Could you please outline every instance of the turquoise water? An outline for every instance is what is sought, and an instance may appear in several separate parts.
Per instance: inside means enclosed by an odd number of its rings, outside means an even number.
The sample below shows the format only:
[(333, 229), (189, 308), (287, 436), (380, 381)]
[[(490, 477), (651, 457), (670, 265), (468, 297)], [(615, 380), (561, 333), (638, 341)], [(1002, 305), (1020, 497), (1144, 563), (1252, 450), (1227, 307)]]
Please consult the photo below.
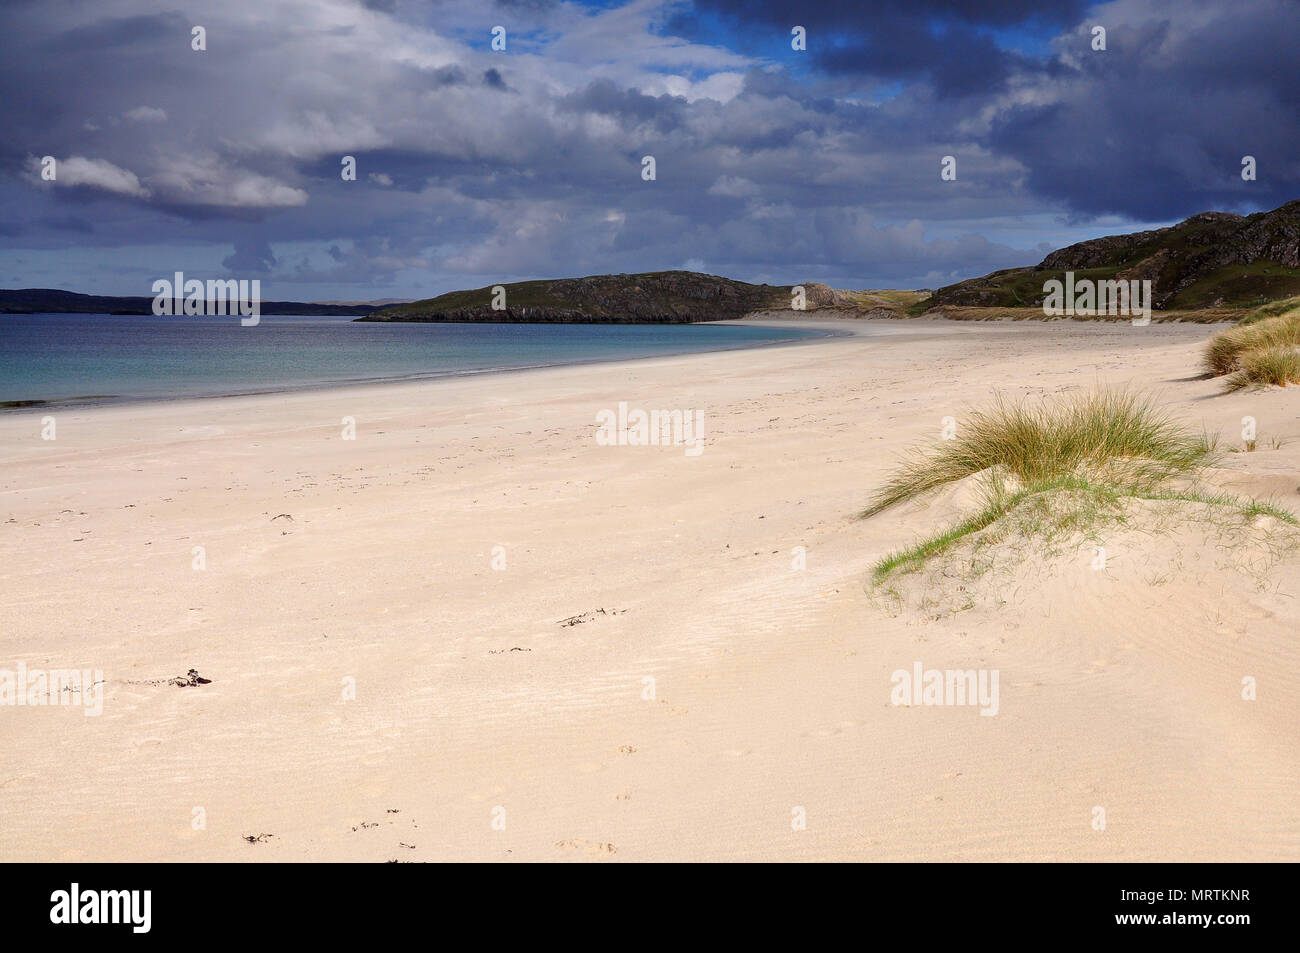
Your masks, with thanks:
[(0, 316), (0, 405), (29, 401), (152, 399), (243, 394), (372, 381), (425, 378), (527, 367), (626, 359), (747, 347), (824, 335), (819, 331), (748, 326), (682, 325), (391, 324), (357, 323), (348, 317), (264, 316), (256, 327), (242, 327), (238, 318), (38, 314)]

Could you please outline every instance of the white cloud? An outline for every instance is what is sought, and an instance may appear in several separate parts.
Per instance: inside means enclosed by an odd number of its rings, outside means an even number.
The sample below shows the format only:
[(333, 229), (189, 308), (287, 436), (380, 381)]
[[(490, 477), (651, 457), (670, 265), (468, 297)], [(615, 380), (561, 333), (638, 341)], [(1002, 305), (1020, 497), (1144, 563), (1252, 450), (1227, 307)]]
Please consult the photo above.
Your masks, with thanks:
[(302, 206), (308, 201), (308, 194), (303, 190), (286, 184), (268, 176), (243, 169), (214, 155), (181, 155), (169, 158), (162, 168), (149, 177), (148, 182), (158, 195), (165, 200), (182, 204), (239, 208), (266, 208)]
[(123, 113), (123, 117), (132, 122), (142, 123), (165, 122), (168, 114), (163, 109), (149, 106), (139, 106)]
[[(71, 156), (56, 162), (54, 184), (62, 186), (83, 186), (138, 198), (147, 198), (150, 194), (134, 173), (103, 159), (90, 159), (78, 156)], [(41, 181), (41, 160), (34, 156), (28, 158), (28, 172), (35, 181)]]

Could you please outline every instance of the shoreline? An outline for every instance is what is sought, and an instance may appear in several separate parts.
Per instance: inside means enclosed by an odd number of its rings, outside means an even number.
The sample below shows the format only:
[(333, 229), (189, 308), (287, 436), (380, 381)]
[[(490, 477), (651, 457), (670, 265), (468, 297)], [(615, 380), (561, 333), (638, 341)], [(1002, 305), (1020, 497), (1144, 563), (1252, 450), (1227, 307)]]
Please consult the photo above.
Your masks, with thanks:
[(716, 353), (809, 343), (849, 332), (833, 328), (808, 328), (793, 322), (732, 320), (728, 321), (694, 322), (695, 325), (768, 327), (804, 331), (803, 336), (720, 347), (667, 352), (639, 357), (590, 358), (534, 364), (479, 368), (318, 382), (254, 390), (213, 393), (136, 396), (118, 395), (91, 395), (54, 398), (20, 398), (0, 400), (0, 414), (36, 410), (161, 403), (189, 400), (210, 400), (332, 390), (343, 388), (433, 381), (492, 374), (504, 374), (557, 367), (582, 366), (690, 355)]
[[(260, 389), (213, 393), (134, 396), (118, 395), (94, 395), (47, 398), (20, 398), (0, 400), (0, 416), (37, 410), (64, 409), (82, 409), (100, 406), (128, 406), (194, 400), (217, 400), (309, 392), (323, 392), (356, 387), (405, 384), (568, 367), (609, 364), (674, 357), (810, 344), (829, 337), (869, 335), (865, 328), (900, 329), (908, 326), (1049, 324), (1067, 321), (1085, 324), (1095, 321), (1113, 326), (1122, 326), (1128, 319), (1102, 320), (1096, 318), (1044, 317), (1040, 319), (1001, 317), (982, 319), (948, 317), (943, 315), (907, 317), (848, 317), (841, 315), (816, 317), (813, 311), (807, 317), (775, 316), (786, 313), (767, 311), (757, 316), (692, 323), (688, 326), (763, 327), (815, 332), (803, 337), (697, 350), (674, 351), (639, 357), (595, 358), (524, 365), (493, 367), (317, 382)], [(1155, 321), (1152, 325), (1194, 324), (1211, 327), (1223, 322), (1180, 321)], [(510, 322), (514, 324), (545, 325), (549, 322)], [(436, 322), (440, 324), (477, 324), (483, 322)], [(308, 317), (331, 317), (327, 315), (304, 315)], [(627, 322), (611, 326), (630, 326)]]

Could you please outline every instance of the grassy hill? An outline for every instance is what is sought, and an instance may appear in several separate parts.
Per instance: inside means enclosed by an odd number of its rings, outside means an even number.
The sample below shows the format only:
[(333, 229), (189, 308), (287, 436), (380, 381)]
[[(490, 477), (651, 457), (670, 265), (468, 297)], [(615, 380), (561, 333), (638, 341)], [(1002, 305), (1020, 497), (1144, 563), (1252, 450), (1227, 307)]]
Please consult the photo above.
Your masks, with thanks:
[(493, 310), (493, 286), (450, 293), (379, 310), (359, 320), (385, 322), (510, 321), (584, 323), (684, 323), (739, 318), (755, 310), (790, 307), (789, 287), (757, 285), (685, 270), (530, 281), (505, 284), (504, 310)]
[(1300, 200), (1271, 211), (1245, 216), (1219, 212), (1202, 213), (1168, 228), (1089, 240), (1055, 251), (1036, 266), (1003, 270), (938, 289), (929, 298), (913, 306), (912, 314), (940, 307), (1023, 308), (1040, 307), (1044, 298), (1043, 284), (1050, 279), (1064, 280), (1065, 271), (1073, 271), (1076, 280), (1152, 280), (1153, 306), (1158, 310), (1227, 309), (1254, 307), (1267, 302), (1300, 294)]
[[(1300, 294), (1300, 200), (1274, 210), (1246, 216), (1220, 212), (1201, 213), (1169, 228), (1092, 239), (1052, 252), (1036, 266), (1001, 270), (928, 292), (896, 290), (844, 290), (805, 281), (807, 311), (841, 316), (898, 318), (929, 313), (962, 320), (1040, 319), (1045, 282), (1073, 273), (1076, 281), (1151, 280), (1153, 307), (1164, 320), (1222, 321), (1239, 319), (1261, 305)], [(506, 321), (600, 323), (682, 323), (739, 318), (752, 313), (790, 316), (791, 286), (757, 285), (685, 270), (518, 282), (505, 285), (505, 309), (493, 311), (493, 286), (447, 293), (437, 297), (384, 308), (359, 319), (366, 321)]]

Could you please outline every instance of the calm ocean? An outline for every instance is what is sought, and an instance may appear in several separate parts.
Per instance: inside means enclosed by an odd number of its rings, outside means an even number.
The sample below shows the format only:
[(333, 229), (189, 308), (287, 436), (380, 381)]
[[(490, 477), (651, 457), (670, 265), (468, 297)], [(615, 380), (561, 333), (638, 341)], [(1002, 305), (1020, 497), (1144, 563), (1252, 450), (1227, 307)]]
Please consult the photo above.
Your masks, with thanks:
[(0, 406), (29, 401), (144, 399), (242, 394), (358, 382), (422, 378), (529, 367), (636, 358), (747, 347), (818, 336), (826, 332), (746, 326), (681, 325), (390, 324), (357, 323), (348, 317), (263, 315), (256, 327), (241, 327), (238, 318), (37, 314), (0, 316)]

